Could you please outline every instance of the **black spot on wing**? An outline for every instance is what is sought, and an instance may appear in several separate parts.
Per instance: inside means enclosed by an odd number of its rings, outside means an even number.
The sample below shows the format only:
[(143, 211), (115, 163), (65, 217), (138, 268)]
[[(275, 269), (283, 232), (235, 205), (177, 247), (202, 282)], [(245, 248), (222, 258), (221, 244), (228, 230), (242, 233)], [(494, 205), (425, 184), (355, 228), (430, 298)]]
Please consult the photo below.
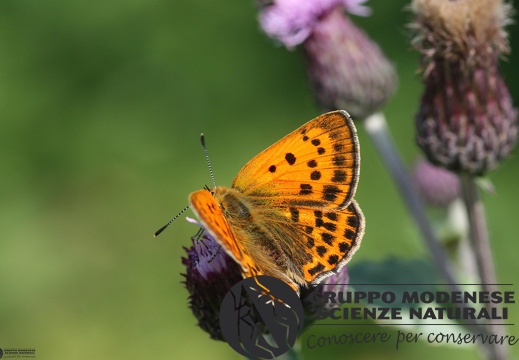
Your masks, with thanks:
[(358, 219), (356, 216), (350, 215), (347, 220), (347, 224), (352, 227), (357, 228), (359, 224)]
[(333, 132), (329, 133), (329, 138), (333, 140), (334, 140), (340, 137), (341, 133), (339, 130), (335, 130), (337, 131), (331, 131)]
[(339, 249), (341, 253), (344, 253), (348, 251), (350, 247), (350, 245), (346, 242), (342, 242), (340, 243), (339, 244)]
[(308, 270), (308, 273), (312, 276), (313, 276), (321, 272), (325, 269), (324, 265), (320, 263), (319, 262), (316, 266)]
[(337, 227), (336, 228), (336, 224), (329, 222), (324, 222), (323, 225), (324, 228), (332, 232), (336, 231)]
[(331, 212), (329, 212), (324, 215), (329, 219), (333, 221), (337, 221), (338, 220), (338, 216), (337, 213)]
[(293, 165), (296, 161), (296, 157), (291, 153), (287, 153), (285, 156), (285, 160), (287, 161), (289, 165)]
[(300, 190), (299, 194), (302, 195), (308, 195), (313, 193), (312, 186), (309, 184), (300, 184)]
[(306, 237), (307, 241), (306, 246), (310, 249), (314, 247), (315, 242), (314, 238), (313, 238), (309, 236)]
[(341, 170), (334, 170), (334, 175), (331, 180), (332, 182), (337, 183), (342, 183), (346, 181), (347, 175), (345, 171)]
[(344, 144), (339, 142), (338, 142), (333, 145), (333, 150), (336, 152), (341, 152), (344, 148)]
[(289, 209), (291, 216), (292, 221), (297, 222), (299, 222), (299, 210), (296, 208), (291, 207)]
[(338, 261), (338, 256), (336, 255), (332, 255), (328, 257), (328, 263), (331, 265), (333, 265), (337, 263)]
[(313, 168), (317, 167), (317, 163), (316, 160), (311, 160), (307, 162), (307, 166), (311, 168)]
[(354, 240), (356, 236), (356, 232), (353, 231), (349, 229), (346, 229), (344, 233), (344, 235), (347, 239), (352, 240)]
[(333, 245), (334, 239), (335, 241), (335, 236), (332, 235), (328, 233), (324, 233), (324, 231), (321, 235), (322, 240), (329, 245)]
[(332, 159), (332, 163), (336, 166), (341, 166), (345, 165), (346, 161), (346, 158), (344, 156), (340, 155), (335, 155)]
[(326, 247), (324, 246), (317, 246), (316, 249), (317, 252), (320, 257), (323, 257), (324, 255), (327, 251)]
[(272, 173), (276, 172), (276, 167), (275, 165), (271, 165), (268, 170), (270, 170), (268, 171)]
[(319, 146), (321, 143), (319, 139), (314, 139), (310, 142), (315, 146)]
[(334, 202), (337, 198), (338, 194), (342, 192), (341, 191), (338, 187), (331, 185), (327, 185), (323, 186), (323, 194), (322, 198), (327, 201)]
[(321, 178), (321, 172), (316, 170), (312, 172), (310, 176), (311, 180), (317, 181), (318, 180)]

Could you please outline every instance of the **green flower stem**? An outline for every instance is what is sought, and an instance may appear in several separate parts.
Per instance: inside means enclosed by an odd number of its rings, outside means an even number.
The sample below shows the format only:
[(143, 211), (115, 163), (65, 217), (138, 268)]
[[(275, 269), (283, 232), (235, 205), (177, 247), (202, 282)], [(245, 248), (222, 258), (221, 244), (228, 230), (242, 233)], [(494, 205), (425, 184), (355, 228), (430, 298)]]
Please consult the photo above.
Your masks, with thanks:
[[(439, 241), (427, 217), (424, 204), (414, 184), (411, 180), (407, 170), (390, 135), (387, 125), (385, 117), (382, 113), (376, 113), (363, 120), (364, 127), (372, 140), (380, 157), (390, 173), (400, 192), (411, 215), (414, 219), (432, 256), (435, 263), (442, 276), (449, 285), (450, 291), (454, 291), (458, 292), (462, 291), (454, 273), (453, 267), (443, 247)], [(487, 335), (488, 333), (485, 327), (480, 325), (474, 320), (469, 319), (467, 327), (472, 333)], [(459, 306), (466, 306), (463, 303)]]
[(411, 180), (393, 141), (389, 133), (385, 117), (382, 113), (376, 113), (363, 120), (364, 127), (370, 136), (381, 158), (389, 171), (401, 194), (406, 204), (411, 215), (414, 219), (420, 230), (437, 266), (443, 277), (451, 286), (454, 290), (459, 291), (454, 273), (452, 264), (450, 262), (444, 249), (438, 240), (426, 215), (424, 204), (414, 184)]
[(484, 208), (484, 206), (479, 196), (478, 188), (472, 176), (463, 174), (460, 177), (462, 189), (462, 193), (466, 208), (469, 221), (471, 239), (476, 253), (476, 258), (478, 266), (480, 279), (485, 286), (493, 289), (493, 291), (497, 290), (495, 285), (497, 281), (492, 256)]
[[(467, 210), (467, 214), (469, 222), (470, 236), (475, 255), (482, 287), (484, 291), (493, 292), (498, 291), (497, 285), (497, 281), (486, 220), (484, 206), (480, 198), (478, 189), (473, 177), (466, 174), (460, 175), (463, 199)], [(503, 360), (508, 358), (507, 349), (505, 346), (496, 346), (490, 348), (492, 359), (499, 360)], [(495, 324), (495, 321), (490, 321), (489, 329), (491, 333), (501, 336), (506, 335), (505, 327)], [(488, 308), (497, 304), (487, 304)]]

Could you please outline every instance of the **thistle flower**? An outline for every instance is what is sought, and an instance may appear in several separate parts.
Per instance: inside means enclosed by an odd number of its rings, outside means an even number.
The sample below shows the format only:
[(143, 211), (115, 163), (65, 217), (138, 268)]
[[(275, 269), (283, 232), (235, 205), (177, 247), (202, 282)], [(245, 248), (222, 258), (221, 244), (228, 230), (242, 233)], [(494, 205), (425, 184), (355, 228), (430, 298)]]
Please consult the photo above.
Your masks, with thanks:
[(302, 44), (308, 67), (308, 74), (318, 103), (327, 111), (344, 108), (355, 118), (365, 118), (378, 110), (395, 90), (396, 84), (396, 77), (393, 67), (384, 56), (378, 45), (371, 41), (365, 33), (355, 26), (343, 11), (360, 15), (369, 15), (371, 10), (361, 5), (366, 0), (317, 0), (311, 1), (289, 0), (277, 0), (262, 7), (259, 17), (261, 26), (266, 33), (289, 48)]
[[(238, 264), (228, 255), (208, 232), (201, 228), (203, 232), (192, 237), (193, 245), (190, 249), (185, 249), (187, 253), (187, 257), (182, 259), (182, 263), (186, 266), (185, 281), (185, 285), (189, 293), (189, 305), (193, 313), (198, 321), (198, 325), (214, 339), (224, 341), (219, 324), (219, 318), (220, 304), (230, 288), (242, 279), (241, 270)], [(198, 224), (195, 220), (188, 218), (188, 221)]]
[[(186, 247), (187, 257), (182, 257), (182, 263), (186, 266), (185, 285), (189, 293), (189, 305), (201, 328), (209, 334), (212, 339), (224, 341), (219, 322), (220, 306), (227, 292), (236, 284), (243, 279), (239, 265), (231, 258), (210, 234), (195, 219), (187, 218), (188, 221), (200, 226), (200, 231), (192, 239), (193, 244), (188, 250)], [(325, 279), (321, 284), (302, 289), (300, 295), (307, 320), (315, 320), (317, 312), (330, 306), (324, 303), (323, 296), (325, 291), (345, 291), (349, 278), (347, 268), (343, 267), (340, 272)], [(261, 324), (260, 316), (256, 314), (255, 322)], [(310, 322), (305, 321), (305, 326), (309, 326)], [(266, 326), (263, 331), (267, 332)]]
[(413, 179), (420, 193), (425, 201), (430, 204), (441, 207), (445, 207), (460, 196), (460, 185), (458, 177), (453, 173), (440, 167), (434, 166), (426, 160), (421, 158), (414, 165), (412, 172)]
[(417, 134), (417, 142), (431, 162), (451, 170), (476, 175), (480, 175), (496, 167), (500, 161), (509, 154), (516, 142), (518, 129), (517, 112), (513, 105), (509, 92), (498, 70), (498, 58), (509, 51), (507, 37), (504, 27), (510, 23), (509, 14), (512, 7), (498, 0), (466, 0), (454, 1), (432, 0), (414, 0), (412, 4), (415, 19), (411, 26), (413, 33), (413, 46), (420, 52), (425, 88), (420, 107), (416, 116)]

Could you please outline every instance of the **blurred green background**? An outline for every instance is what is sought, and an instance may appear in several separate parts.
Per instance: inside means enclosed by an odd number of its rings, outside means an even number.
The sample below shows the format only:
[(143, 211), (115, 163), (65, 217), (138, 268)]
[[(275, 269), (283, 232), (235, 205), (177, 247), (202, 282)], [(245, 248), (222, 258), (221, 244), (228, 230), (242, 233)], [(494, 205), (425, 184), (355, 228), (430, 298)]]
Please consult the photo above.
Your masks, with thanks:
[[(197, 228), (181, 219), (158, 238), (151, 238), (154, 231), (187, 205), (187, 194), (211, 183), (198, 135), (204, 131), (218, 185), (230, 185), (238, 170), (255, 154), (321, 112), (310, 94), (301, 53), (276, 46), (260, 32), (253, 1), (219, 2), (206, 0), (52, 1), (2, 0), (0, 10), (0, 348), (35, 347), (38, 359), (240, 359), (227, 344), (213, 341), (199, 329), (187, 306), (187, 293), (181, 283), (181, 256)], [(413, 259), (426, 253), (417, 231), (363, 129), (358, 128), (362, 149), (361, 179), (357, 195), (368, 222), (364, 243), (352, 262), (382, 259), (393, 254)], [(418, 54), (410, 50), (405, 25), (409, 15), (404, 9), (407, 1), (370, 0), (374, 16), (354, 19), (377, 41), (399, 70), (399, 90), (385, 109), (392, 133), (405, 160), (410, 164), (420, 152), (414, 144), (414, 116), (422, 87), (416, 74)], [(519, 159), (514, 155), (490, 176), (498, 193), (485, 198), (499, 281), (513, 283), (519, 271), (517, 232)], [(340, 347), (305, 353), (307, 359), (385, 358), (390, 359), (436, 359), (440, 356), (474, 359), (476, 348), (434, 347), (421, 343), (394, 352), (393, 345)], [(519, 99), (518, 52), (514, 52), (502, 66), (517, 106)], [(512, 49), (519, 49), (519, 30), (511, 27)], [(511, 308), (512, 322), (519, 322), (519, 309)], [(311, 333), (334, 333), (338, 330), (312, 328)], [(519, 336), (518, 326), (507, 330)]]

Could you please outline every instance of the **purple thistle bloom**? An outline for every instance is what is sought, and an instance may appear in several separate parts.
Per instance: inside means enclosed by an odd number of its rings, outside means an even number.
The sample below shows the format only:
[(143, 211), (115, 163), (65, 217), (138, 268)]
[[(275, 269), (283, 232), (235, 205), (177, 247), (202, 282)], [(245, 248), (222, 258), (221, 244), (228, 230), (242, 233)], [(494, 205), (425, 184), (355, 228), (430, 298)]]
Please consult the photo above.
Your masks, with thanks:
[[(214, 239), (211, 235), (205, 231), (200, 237), (193, 237), (193, 242), (194, 250), (197, 256), (198, 261), (194, 264), (199, 274), (206, 280), (213, 276), (212, 274), (220, 274), (227, 270), (228, 262), (233, 260), (229, 256)], [(191, 218), (186, 218), (190, 222), (196, 224), (202, 227), (197, 221)]]
[(318, 103), (327, 111), (346, 108), (353, 118), (363, 119), (379, 110), (396, 89), (396, 75), (392, 64), (386, 59), (381, 50), (370, 38), (349, 19), (345, 12), (368, 15), (371, 10), (362, 6), (363, 1), (355, 0), (317, 0), (311, 1), (289, 0), (278, 0), (269, 5), (263, 6), (259, 16), (261, 25), (266, 34), (290, 48), (302, 44), (307, 62), (308, 74)]
[(259, 20), (262, 28), (268, 36), (279, 41), (287, 47), (292, 48), (304, 42), (310, 35), (322, 16), (339, 6), (344, 8), (350, 13), (363, 16), (367, 16), (371, 14), (371, 10), (362, 5), (366, 0), (323, 0), (313, 1), (291, 0), (276, 0), (266, 5), (261, 6), (261, 11), (259, 15)]
[[(198, 321), (198, 325), (214, 339), (224, 341), (219, 324), (219, 318), (220, 304), (230, 288), (242, 279), (241, 270), (238, 264), (233, 260), (207, 231), (203, 230), (201, 235), (192, 237), (193, 245), (190, 249), (186, 248), (187, 258), (182, 258), (182, 263), (186, 266), (185, 281), (185, 285), (189, 293), (189, 305), (193, 313)], [(188, 218), (188, 221), (198, 224), (195, 220)]]
[[(187, 217), (187, 221), (199, 225), (202, 232), (192, 237), (193, 244), (189, 249), (185, 248), (188, 257), (182, 258), (182, 264), (186, 266), (185, 281), (185, 285), (189, 293), (189, 305), (198, 322), (199, 326), (210, 335), (212, 339), (224, 341), (219, 322), (220, 305), (228, 291), (243, 278), (240, 267), (226, 252), (201, 224), (193, 219)], [(315, 313), (330, 306), (323, 302), (324, 291), (345, 291), (349, 278), (345, 265), (338, 274), (334, 274), (328, 277), (319, 285), (301, 289), (300, 297), (304, 308), (308, 326), (315, 318)]]

